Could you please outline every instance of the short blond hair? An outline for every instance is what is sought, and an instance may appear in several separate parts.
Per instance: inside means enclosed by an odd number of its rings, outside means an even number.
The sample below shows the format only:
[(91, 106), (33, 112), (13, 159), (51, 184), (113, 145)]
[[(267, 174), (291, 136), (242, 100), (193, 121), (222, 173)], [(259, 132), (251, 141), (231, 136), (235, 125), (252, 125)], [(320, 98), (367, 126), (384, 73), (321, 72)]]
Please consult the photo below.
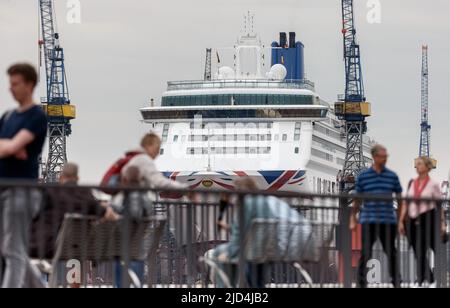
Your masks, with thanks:
[(144, 136), (141, 140), (141, 147), (144, 148), (155, 145), (161, 145), (161, 140), (159, 136), (157, 134), (153, 133), (149, 133), (145, 135)]
[(432, 159), (428, 157), (424, 156), (422, 156), (417, 159), (421, 161), (422, 161), (430, 172), (432, 170), (434, 169), (434, 164)]

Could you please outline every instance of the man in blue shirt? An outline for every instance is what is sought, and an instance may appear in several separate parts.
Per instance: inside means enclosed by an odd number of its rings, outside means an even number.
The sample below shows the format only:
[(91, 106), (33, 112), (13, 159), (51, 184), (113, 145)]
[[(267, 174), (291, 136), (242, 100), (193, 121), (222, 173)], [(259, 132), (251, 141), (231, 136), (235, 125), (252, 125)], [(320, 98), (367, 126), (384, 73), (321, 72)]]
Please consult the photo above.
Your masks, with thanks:
[[(387, 201), (364, 200), (364, 202), (355, 198), (350, 223), (351, 230), (355, 230), (358, 224), (357, 215), (359, 212), (362, 226), (362, 253), (358, 271), (358, 285), (364, 289), (367, 285), (367, 263), (372, 259), (372, 248), (378, 239), (381, 243), (384, 250), (388, 257), (389, 269), (394, 287), (400, 287), (400, 280), (399, 267), (397, 263), (397, 250), (396, 246), (397, 230), (397, 215), (393, 200)], [(402, 189), (398, 176), (386, 167), (388, 156), (386, 148), (380, 145), (373, 146), (371, 153), (374, 161), (373, 166), (360, 174), (357, 179), (355, 189), (357, 194), (376, 195), (389, 198), (395, 195), (400, 200)]]
[[(47, 128), (47, 118), (42, 108), (33, 102), (33, 93), (37, 84), (38, 76), (34, 67), (28, 64), (16, 64), (8, 69), (11, 93), (19, 105), (17, 109), (5, 113), (0, 120), (0, 179), (7, 182), (16, 181), (21, 182), (37, 182), (39, 171), (39, 158), (46, 138)], [(1, 192), (0, 199), (0, 252), (5, 266), (4, 271), (0, 271), (0, 280), (2, 288), (18, 288), (32, 284), (34, 287), (39, 280), (34, 275), (28, 260), (29, 228), (32, 220), (38, 213), (42, 197), (38, 191), (31, 189), (25, 189), (16, 187)]]

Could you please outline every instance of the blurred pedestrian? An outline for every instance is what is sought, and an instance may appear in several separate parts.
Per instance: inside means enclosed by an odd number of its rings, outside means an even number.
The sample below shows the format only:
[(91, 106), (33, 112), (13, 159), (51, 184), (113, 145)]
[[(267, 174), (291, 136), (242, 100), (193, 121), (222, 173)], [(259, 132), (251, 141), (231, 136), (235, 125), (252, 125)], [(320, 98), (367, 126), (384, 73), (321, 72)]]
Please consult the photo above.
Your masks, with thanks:
[[(397, 233), (397, 214), (393, 201), (379, 201), (367, 199), (362, 201), (356, 197), (353, 203), (353, 209), (350, 221), (350, 229), (355, 230), (358, 224), (357, 215), (360, 214), (359, 222), (362, 224), (362, 253), (358, 270), (358, 286), (362, 288), (367, 287), (367, 264), (372, 259), (373, 245), (379, 240), (383, 247), (384, 251), (388, 257), (389, 270), (393, 284), (396, 288), (401, 286), (399, 267), (397, 263), (397, 249), (396, 245)], [(357, 177), (355, 189), (356, 193), (361, 194), (375, 195), (383, 197), (390, 198), (395, 194), (398, 200), (398, 204), (401, 204), (401, 198), (402, 188), (398, 176), (386, 167), (388, 157), (388, 153), (386, 148), (380, 145), (375, 145), (371, 151), (374, 163), (372, 167), (364, 171)]]
[[(46, 138), (47, 128), (47, 119), (42, 107), (37, 105), (33, 100), (33, 93), (38, 81), (38, 75), (34, 67), (28, 64), (19, 63), (10, 67), (7, 72), (9, 76), (10, 90), (18, 105), (16, 109), (6, 112), (0, 120), (0, 179), (7, 182), (15, 181), (19, 184), (25, 182), (38, 183), (39, 167), (38, 159), (41, 153)], [(41, 200), (41, 193), (34, 189), (27, 189), (17, 187), (3, 191), (0, 196), (0, 253), (5, 265), (4, 271), (0, 271), (0, 280), (2, 288), (18, 288), (27, 286), (28, 282), (38, 282), (39, 278), (31, 270), (28, 254), (29, 236), (29, 229), (32, 219), (39, 211)], [(25, 278), (30, 275), (30, 279)]]
[[(441, 213), (437, 212), (439, 208), (437, 202), (414, 201), (412, 202), (403, 202), (399, 222), (399, 233), (407, 236), (410, 243), (413, 248), (417, 261), (416, 265), (417, 275), (417, 283), (422, 286), (427, 281), (432, 287), (435, 282), (435, 278), (430, 266), (430, 261), (428, 257), (430, 251), (436, 254), (436, 239), (435, 237), (437, 224), (439, 224), (440, 235), (444, 241), (447, 234), (447, 225), (445, 219), (444, 209), (441, 207)], [(421, 198), (430, 199), (441, 199), (442, 195), (439, 183), (433, 180), (429, 174), (434, 168), (433, 161), (427, 157), (420, 157), (416, 162), (415, 166), (418, 176), (417, 178), (411, 181), (404, 197), (417, 199)]]

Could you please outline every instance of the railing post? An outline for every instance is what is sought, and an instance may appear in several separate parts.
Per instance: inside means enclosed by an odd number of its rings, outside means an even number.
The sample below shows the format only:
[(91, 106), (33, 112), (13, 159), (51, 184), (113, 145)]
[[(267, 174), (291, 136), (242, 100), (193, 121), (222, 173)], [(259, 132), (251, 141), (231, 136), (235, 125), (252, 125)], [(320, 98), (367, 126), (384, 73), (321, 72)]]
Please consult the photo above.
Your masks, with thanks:
[(125, 202), (121, 236), (122, 236), (121, 241), (121, 257), (118, 261), (121, 269), (121, 277), (116, 277), (116, 279), (120, 279), (121, 281), (122, 288), (129, 288), (130, 284), (130, 278), (128, 272), (130, 268), (130, 251), (128, 243), (130, 237), (129, 234), (130, 233), (131, 217), (129, 205), (130, 205), (129, 199), (130, 191), (124, 191), (124, 200)]
[(434, 269), (436, 284), (437, 288), (447, 288), (447, 272), (446, 259), (447, 261), (446, 255), (445, 246), (442, 241), (441, 226), (442, 219), (446, 219), (442, 215), (442, 204), (438, 203), (437, 208), (435, 215), (435, 226), (431, 226), (436, 230), (434, 230), (435, 238), (433, 239), (435, 242), (435, 269)]
[(186, 237), (187, 271), (187, 283), (189, 287), (193, 286), (195, 282), (194, 275), (195, 271), (194, 269), (196, 264), (194, 258), (193, 246), (195, 241), (194, 238), (194, 234), (193, 230), (195, 229), (194, 220), (195, 205), (192, 203), (188, 203), (187, 214), (187, 224)]
[[(352, 267), (352, 235), (351, 231), (349, 227), (350, 225), (351, 207), (349, 206), (350, 202), (347, 196), (341, 195), (339, 199), (340, 216), (339, 229), (339, 245), (341, 264), (340, 272), (343, 276), (343, 280), (344, 288), (352, 288), (352, 278), (353, 274)], [(344, 191), (343, 182), (341, 184), (341, 193)]]
[(238, 198), (237, 207), (239, 231), (239, 264), (238, 262), (239, 270), (239, 288), (247, 288), (246, 269), (246, 264), (244, 247), (245, 241), (245, 203), (243, 195), (239, 195)]

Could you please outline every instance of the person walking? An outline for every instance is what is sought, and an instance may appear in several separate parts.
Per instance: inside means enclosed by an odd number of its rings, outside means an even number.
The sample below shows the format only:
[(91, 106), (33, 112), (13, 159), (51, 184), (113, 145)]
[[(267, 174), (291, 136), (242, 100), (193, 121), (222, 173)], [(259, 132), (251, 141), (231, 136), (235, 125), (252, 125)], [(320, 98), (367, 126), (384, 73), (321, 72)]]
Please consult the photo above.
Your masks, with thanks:
[[(20, 181), (37, 183), (39, 172), (39, 158), (47, 135), (47, 120), (46, 115), (41, 107), (33, 102), (33, 93), (38, 81), (38, 75), (34, 67), (28, 64), (15, 64), (8, 69), (10, 88), (11, 93), (18, 104), (17, 108), (4, 114), (0, 121), (0, 179), (5, 182)], [(41, 201), (41, 195), (38, 190), (16, 187), (1, 192), (0, 201), (0, 229), (1, 255), (5, 266), (1, 280), (1, 287), (6, 288), (19, 288), (25, 286), (26, 277), (30, 271), (30, 265), (28, 255), (29, 230), (33, 217), (38, 213)], [(36, 278), (32, 281), (40, 281)]]
[[(352, 231), (356, 229), (358, 222), (357, 215), (360, 214), (359, 223), (362, 224), (362, 252), (358, 269), (358, 278), (357, 285), (362, 288), (367, 288), (367, 264), (371, 260), (373, 251), (373, 245), (379, 240), (381, 243), (384, 251), (388, 257), (389, 269), (393, 285), (398, 289), (400, 286), (400, 280), (399, 267), (397, 263), (397, 250), (396, 246), (397, 232), (397, 215), (393, 201), (376, 201), (368, 199), (363, 201), (355, 197), (353, 204), (353, 208), (350, 220), (350, 228)], [(372, 167), (364, 171), (357, 177), (355, 191), (358, 194), (378, 195), (382, 197), (391, 198), (394, 193), (398, 199), (400, 205), (402, 189), (398, 176), (392, 171), (385, 167), (388, 159), (388, 153), (386, 148), (380, 145), (375, 145), (371, 151), (374, 163)]]
[(124, 167), (121, 172), (122, 177), (125, 177), (130, 167), (136, 167), (139, 171), (142, 186), (151, 188), (152, 189), (168, 189), (183, 190), (188, 188), (188, 185), (166, 178), (157, 168), (155, 164), (156, 158), (160, 155), (161, 143), (159, 136), (153, 133), (149, 133), (144, 136), (141, 141), (141, 146), (144, 151), (144, 153), (136, 155)]
[[(413, 248), (417, 261), (417, 283), (421, 286), (427, 281), (432, 287), (435, 282), (435, 278), (430, 266), (430, 261), (428, 257), (429, 250), (435, 253), (436, 243), (435, 237), (437, 224), (439, 224), (440, 235), (445, 239), (447, 227), (446, 223), (444, 210), (442, 209), (442, 213), (438, 214), (438, 206), (437, 202), (413, 201), (415, 202), (403, 202), (399, 222), (399, 233), (408, 237), (409, 242)], [(427, 157), (420, 157), (416, 162), (415, 166), (418, 176), (417, 178), (411, 181), (404, 197), (417, 199), (421, 198), (428, 199), (441, 199), (442, 195), (439, 183), (433, 180), (429, 174), (434, 168), (433, 161)]]

